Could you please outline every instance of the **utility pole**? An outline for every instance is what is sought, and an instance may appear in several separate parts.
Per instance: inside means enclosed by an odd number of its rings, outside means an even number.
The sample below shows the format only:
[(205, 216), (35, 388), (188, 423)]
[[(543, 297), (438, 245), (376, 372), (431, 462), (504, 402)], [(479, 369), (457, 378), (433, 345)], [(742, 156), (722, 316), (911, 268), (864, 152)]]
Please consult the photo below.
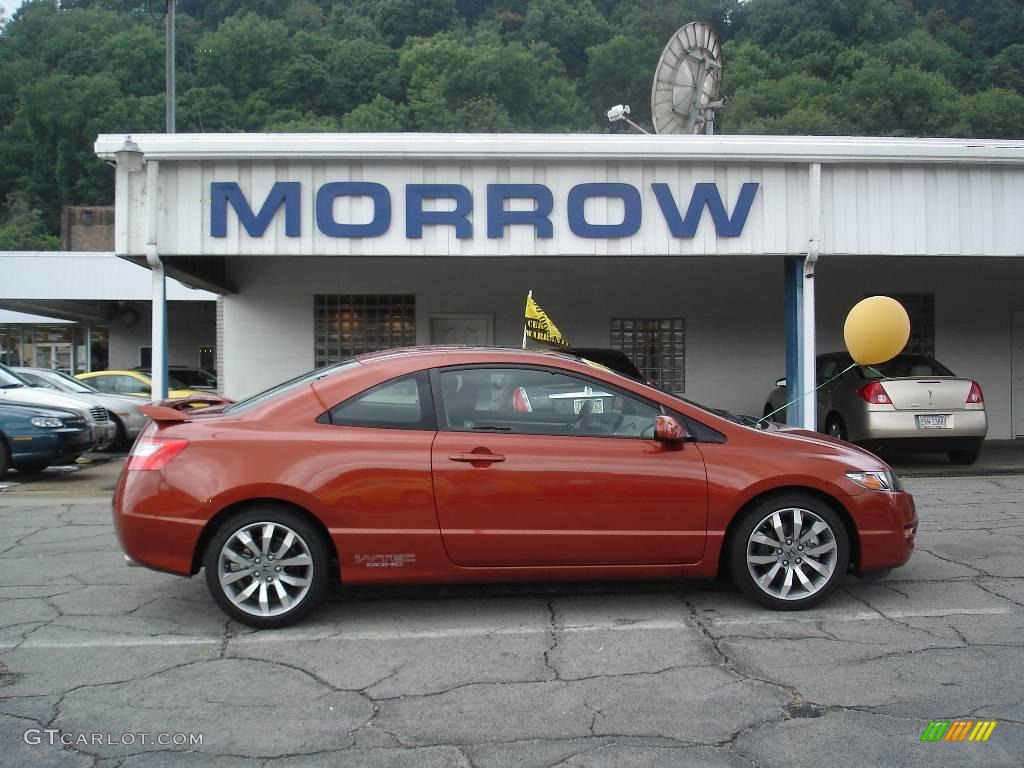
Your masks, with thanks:
[(175, 134), (175, 102), (176, 98), (175, 85), (175, 10), (176, 0), (165, 0), (165, 67), (166, 133)]

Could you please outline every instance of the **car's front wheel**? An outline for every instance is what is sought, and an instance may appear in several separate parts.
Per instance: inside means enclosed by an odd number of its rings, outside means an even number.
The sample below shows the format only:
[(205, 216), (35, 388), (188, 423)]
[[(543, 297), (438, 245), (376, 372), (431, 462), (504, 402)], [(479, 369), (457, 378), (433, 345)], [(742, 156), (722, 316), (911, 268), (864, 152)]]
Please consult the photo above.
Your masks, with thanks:
[(267, 505), (241, 512), (225, 521), (209, 541), (204, 558), (206, 581), (214, 600), (232, 618), (257, 628), (277, 628), (291, 624), (306, 614), (319, 602), (329, 578), (330, 559), (323, 533), (300, 514), (286, 508)]
[(846, 529), (838, 514), (826, 503), (810, 495), (788, 494), (767, 499), (747, 510), (732, 538), (727, 556), (731, 575), (738, 588), (757, 602), (777, 610), (798, 610), (817, 605), (835, 589), (847, 570), (850, 548)]

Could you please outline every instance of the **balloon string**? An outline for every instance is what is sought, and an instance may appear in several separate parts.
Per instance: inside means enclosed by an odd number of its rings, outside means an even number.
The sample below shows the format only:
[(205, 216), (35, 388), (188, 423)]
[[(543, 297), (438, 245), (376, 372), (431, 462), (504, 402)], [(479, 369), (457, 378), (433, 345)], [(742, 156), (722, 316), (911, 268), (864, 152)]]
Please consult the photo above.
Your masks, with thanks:
[(757, 423), (766, 422), (774, 415), (788, 408), (789, 406), (801, 401), (808, 396), (815, 393), (818, 390), (836, 380), (857, 366), (856, 361), (848, 367), (831, 378), (823, 382), (811, 390), (788, 402), (779, 408), (763, 416)]

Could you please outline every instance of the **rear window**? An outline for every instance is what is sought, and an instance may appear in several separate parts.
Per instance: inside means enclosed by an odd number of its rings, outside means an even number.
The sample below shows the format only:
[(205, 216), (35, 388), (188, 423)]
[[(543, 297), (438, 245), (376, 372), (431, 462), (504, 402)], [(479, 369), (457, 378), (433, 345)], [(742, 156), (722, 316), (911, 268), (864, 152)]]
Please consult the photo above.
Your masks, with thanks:
[(953, 372), (932, 358), (921, 355), (899, 355), (888, 362), (871, 366), (859, 366), (858, 370), (862, 378), (870, 379), (913, 377), (949, 377), (954, 376)]
[(353, 359), (347, 359), (334, 364), (311, 371), (233, 404), (224, 410), (224, 414), (236, 414), (270, 401), (289, 392), (294, 391), (319, 379), (345, 369), (360, 365)]

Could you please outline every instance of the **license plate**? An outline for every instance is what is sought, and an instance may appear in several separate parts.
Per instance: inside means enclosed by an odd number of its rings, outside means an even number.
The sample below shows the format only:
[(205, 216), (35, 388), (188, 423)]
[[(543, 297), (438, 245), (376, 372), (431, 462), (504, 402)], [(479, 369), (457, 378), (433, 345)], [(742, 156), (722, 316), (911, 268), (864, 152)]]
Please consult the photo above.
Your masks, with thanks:
[(931, 429), (946, 428), (946, 415), (918, 415), (918, 424), (920, 429)]
[[(592, 404), (590, 411), (592, 413), (604, 413), (604, 401), (601, 399), (589, 399)], [(584, 403), (588, 401), (588, 398), (578, 398), (573, 400), (574, 414), (579, 414), (582, 408)]]

